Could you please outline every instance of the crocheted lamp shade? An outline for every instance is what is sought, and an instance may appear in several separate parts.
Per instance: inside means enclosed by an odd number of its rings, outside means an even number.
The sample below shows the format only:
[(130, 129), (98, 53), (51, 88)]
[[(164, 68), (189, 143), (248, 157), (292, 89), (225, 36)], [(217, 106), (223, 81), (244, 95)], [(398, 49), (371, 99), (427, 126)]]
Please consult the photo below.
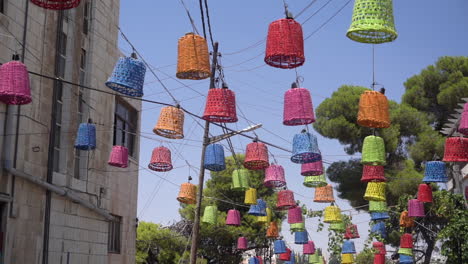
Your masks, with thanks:
[(160, 114), (158, 121), (156, 125), (153, 129), (153, 132), (158, 135), (166, 138), (175, 139), (180, 139), (184, 138), (183, 128), (184, 122), (184, 112), (178, 107), (168, 106), (162, 108)]
[(296, 206), (296, 203), (294, 198), (294, 194), (292, 191), (288, 190), (280, 190), (282, 191), (278, 192), (277, 201), (277, 209), (282, 210), (286, 210), (292, 208)]
[(386, 128), (390, 127), (391, 122), (390, 121), (389, 106), (388, 101), (385, 95), (379, 92), (375, 91), (365, 91), (360, 98), (359, 105), (359, 109), (357, 123), (362, 126), (366, 127), (377, 128)]
[(468, 135), (468, 103), (465, 103), (464, 105), (464, 109), (461, 115), (460, 124), (459, 122), (458, 132), (464, 135)]
[(197, 190), (196, 185), (189, 183), (183, 183), (181, 186), (177, 199), (180, 202), (186, 204), (195, 204), (196, 202), (196, 196)]
[(337, 223), (342, 222), (342, 219), (341, 212), (340, 208), (334, 205), (332, 205), (327, 207), (326, 207), (324, 211), (324, 222), (327, 223)]
[(387, 232), (386, 227), (384, 222), (380, 221), (379, 221), (373, 225), (371, 229), (371, 233), (373, 233), (379, 235), (383, 238), (386, 238), (387, 236)]
[(385, 192), (385, 187), (386, 183), (384, 182), (368, 182), (365, 194), (363, 198), (366, 200), (371, 201), (386, 201)]
[(344, 237), (346, 239), (353, 239), (360, 238), (360, 236), (358, 230), (357, 225), (351, 224), (346, 227), (346, 231)]
[(413, 248), (413, 239), (411, 234), (407, 233), (404, 233), (400, 238), (400, 248)]
[(46, 9), (57, 10), (64, 10), (74, 8), (78, 6), (80, 4), (81, 0), (31, 0), (31, 2), (41, 7)]
[(291, 250), (288, 248), (286, 248), (286, 252), (285, 253), (281, 253), (279, 256), (279, 260), (288, 261), (291, 259)]
[(373, 264), (385, 264), (386, 261), (385, 256), (386, 255), (378, 254), (374, 254)]
[(206, 148), (204, 163), (204, 168), (211, 171), (222, 171), (226, 169), (225, 160), (224, 149), (222, 145), (218, 144), (209, 144)]
[(438, 161), (430, 161), (426, 163), (424, 177), (422, 181), (427, 183), (432, 182), (448, 182), (448, 178), (446, 172), (446, 166), (444, 162)]
[(418, 200), (416, 199), (412, 199), (408, 201), (408, 216), (411, 217), (423, 217), (425, 216), (424, 209), (424, 204)]
[(188, 33), (184, 36), (178, 40), (178, 53), (177, 70), (176, 77), (180, 79), (186, 79), (199, 80), (209, 78), (211, 74), (210, 68), (209, 55), (207, 41), (202, 37), (193, 33)]
[(341, 263), (344, 264), (351, 264), (355, 262), (354, 259), (354, 255), (352, 254), (342, 254), (342, 258)]
[(371, 220), (384, 220), (389, 218), (389, 214), (386, 212), (371, 212)]
[(301, 232), (296, 232), (294, 233), (295, 239), (295, 244), (307, 244), (308, 242), (308, 232), (306, 231), (299, 231)]
[(248, 248), (248, 241), (246, 237), (239, 237), (237, 241), (237, 250), (247, 250)]
[(270, 208), (266, 208), (266, 216), (258, 216), (257, 218), (257, 222), (262, 223), (264, 223), (265, 224), (270, 222), (272, 218), (272, 212)]
[(445, 147), (443, 161), (450, 162), (468, 162), (468, 138), (456, 137), (446, 138)]
[(260, 264), (260, 262), (258, 258), (256, 257), (251, 257), (248, 262), (248, 264)]
[(280, 19), (273, 22), (269, 25), (267, 41), (266, 42), (266, 51), (264, 59), (265, 63), (273, 67), (287, 69), (295, 68), (303, 65), (305, 61), (304, 52), (304, 45), (302, 28), (300, 24), (290, 17), (285, 19)]
[(346, 35), (352, 40), (363, 43), (368, 43), (377, 44), (394, 41), (397, 37), (397, 33), (395, 29), (393, 13), (393, 5), (392, 0), (356, 0), (354, 6), (352, 21), (351, 25)]
[(245, 196), (244, 203), (249, 205), (253, 205), (257, 204), (257, 190), (254, 188), (250, 188), (245, 191)]
[[(19, 61), (15, 60), (6, 63), (0, 66), (0, 101), (8, 105), (20, 105), (29, 104), (32, 100), (30, 86), (29, 74), (27, 69), (25, 65)], [(14, 59), (17, 59), (16, 55)]]
[(363, 172), (361, 180), (361, 182), (367, 182), (374, 181), (381, 182), (385, 182), (386, 180), (384, 172), (384, 167), (382, 166), (376, 166), (364, 165), (363, 168)]
[(399, 257), (399, 264), (412, 264), (414, 263), (412, 255), (410, 255), (400, 254)]
[(106, 86), (115, 91), (128, 96), (139, 97), (143, 97), (143, 88), (145, 75), (146, 71), (146, 67), (144, 63), (136, 59), (133, 53), (131, 57), (122, 57), (117, 61), (116, 65), (112, 74), (106, 83), (105, 82)]
[(293, 83), (292, 88), (285, 92), (284, 99), (284, 107), (283, 124), (287, 126), (291, 126), (306, 125), (315, 122), (315, 120), (312, 102), (311, 96), (309, 90), (304, 88), (297, 88), (296, 83)]
[(293, 232), (298, 232), (305, 231), (305, 223), (303, 222), (299, 223), (290, 224), (290, 231)]
[(302, 211), (301, 207), (297, 206), (293, 208), (290, 208), (288, 211), (288, 217), (287, 222), (290, 224), (296, 223), (300, 223), (303, 222)]
[(266, 204), (262, 199), (258, 199), (257, 202), (257, 204), (253, 205), (252, 204), (248, 213), (249, 215), (260, 216), (267, 216), (266, 209)]
[(373, 165), (371, 166), (385, 165), (386, 163), (386, 158), (385, 147), (383, 139), (381, 137), (373, 136), (367, 136), (364, 140), (362, 151), (362, 158), (361, 163), (365, 165)]
[(369, 201), (369, 212), (386, 212), (388, 208), (387, 207), (387, 203), (383, 201)]
[(326, 185), (328, 186), (318, 187), (315, 190), (314, 202), (321, 203), (331, 203), (335, 202), (335, 200), (333, 196), (333, 187), (330, 185)]
[(202, 220), (203, 224), (204, 223), (215, 225), (217, 223), (217, 219), (218, 213), (217, 206), (213, 205), (211, 205), (205, 207), (204, 214)]
[(337, 231), (342, 232), (346, 230), (344, 222), (339, 222), (337, 223), (331, 223), (329, 226), (329, 230)]
[(277, 222), (273, 221), (274, 222), (270, 222), (268, 229), (267, 227), (266, 237), (269, 238), (277, 238), (279, 235), (278, 227)]
[(306, 255), (310, 255), (314, 254), (316, 250), (315, 249), (315, 245), (313, 241), (308, 241), (306, 245), (305, 243), (303, 246), (303, 254)]
[(345, 240), (342, 246), (342, 253), (345, 254), (355, 254), (356, 252), (355, 245), (353, 241), (349, 240)]
[(385, 245), (383, 242), (376, 241), (378, 242), (373, 242), (373, 250), (374, 248), (377, 252), (376, 254), (386, 255), (384, 254), (386, 254), (386, 250)]
[(301, 164), (301, 175), (304, 176), (316, 176), (324, 174), (323, 164), (322, 161), (318, 161), (314, 162)]
[(309, 254), (308, 263), (312, 264), (315, 263), (320, 263), (320, 257), (318, 253), (318, 250), (316, 250), (316, 252), (314, 254), (310, 255)]
[(286, 185), (284, 169), (281, 165), (277, 165), (271, 164), (267, 169), (266, 167), (265, 173), (264, 186), (265, 186), (269, 188), (277, 188), (282, 187)]
[(236, 112), (236, 106), (235, 93), (231, 90), (227, 88), (214, 88), (210, 89), (209, 88), (205, 109), (202, 119), (212, 122), (226, 123), (230, 123), (237, 122), (238, 120)]
[(162, 147), (158, 147), (153, 150), (151, 160), (148, 166), (151, 170), (160, 172), (171, 171), (173, 167), (171, 159), (171, 153), (169, 149), (165, 147), (161, 146)]
[(327, 183), (326, 178), (324, 174), (317, 176), (305, 176), (304, 179), (303, 185), (310, 188), (323, 187), (327, 185)]
[(398, 254), (400, 254), (400, 256), (403, 255), (411, 256), (413, 255), (413, 251), (412, 248), (402, 248), (400, 247), (398, 251)]
[(291, 159), (292, 162), (296, 163), (300, 163), (300, 164), (313, 162), (317, 161), (321, 161), (322, 159), (320, 151), (318, 147), (317, 138), (313, 135), (307, 132), (303, 131), (303, 132), (295, 135), (293, 139), (293, 153)]
[(228, 211), (226, 219), (226, 225), (239, 226), (241, 225), (241, 218), (240, 213), (238, 210), (232, 209)]
[(410, 227), (414, 227), (415, 224), (413, 218), (411, 217), (409, 217), (408, 211), (403, 211), (400, 216), (400, 220), (399, 220), (401, 228), (402, 227), (408, 228)]
[(287, 252), (286, 247), (286, 245), (284, 241), (282, 240), (275, 240), (274, 243), (274, 254), (280, 254), (285, 253)]
[(79, 126), (74, 146), (76, 149), (83, 150), (91, 150), (96, 148), (96, 128), (94, 124), (90, 123), (81, 123)]
[(254, 142), (248, 144), (246, 148), (246, 152), (244, 162), (244, 167), (248, 169), (255, 170), (261, 170), (265, 169), (270, 166), (269, 165), (268, 151), (267, 146), (263, 143), (254, 141)]
[(250, 182), (249, 178), (250, 172), (246, 169), (237, 169), (233, 171), (232, 176), (232, 184), (231, 188), (232, 190), (241, 191), (245, 191), (249, 188)]
[(112, 166), (123, 168), (127, 168), (128, 166), (128, 150), (126, 147), (122, 146), (113, 146), (109, 159), (108, 164)]
[(433, 200), (432, 191), (432, 187), (428, 184), (420, 184), (418, 188), (417, 199), (422, 202), (426, 202), (431, 203)]

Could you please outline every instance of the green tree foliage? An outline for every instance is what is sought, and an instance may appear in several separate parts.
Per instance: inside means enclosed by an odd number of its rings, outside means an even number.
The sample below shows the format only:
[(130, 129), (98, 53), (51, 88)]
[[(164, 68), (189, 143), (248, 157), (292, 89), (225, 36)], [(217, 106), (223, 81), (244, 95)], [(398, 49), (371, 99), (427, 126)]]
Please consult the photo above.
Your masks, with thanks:
[(363, 251), (359, 252), (356, 256), (356, 264), (372, 264), (374, 259), (374, 254), (375, 254), (373, 250), (368, 248), (365, 248)]

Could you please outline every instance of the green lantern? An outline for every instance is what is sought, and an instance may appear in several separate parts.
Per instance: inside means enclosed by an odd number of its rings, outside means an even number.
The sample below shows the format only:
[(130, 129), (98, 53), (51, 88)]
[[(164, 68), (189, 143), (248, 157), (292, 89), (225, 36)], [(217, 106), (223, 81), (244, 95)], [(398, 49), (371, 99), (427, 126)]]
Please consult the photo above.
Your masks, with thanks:
[(209, 206), (206, 206), (204, 212), (203, 219), (202, 217), (202, 222), (205, 223), (214, 225), (217, 223), (217, 219), (218, 213), (217, 206), (213, 205)]
[(393, 11), (393, 5), (392, 0), (356, 0), (354, 6), (352, 21), (351, 25), (346, 35), (352, 40), (363, 43), (368, 43), (377, 44), (394, 41), (398, 36), (395, 29)]
[(329, 227), (330, 230), (339, 231), (345, 231), (345, 227), (344, 222), (340, 222), (336, 223), (331, 223)]
[(237, 191), (245, 191), (250, 188), (249, 187), (250, 183), (249, 178), (250, 173), (249, 170), (245, 169), (237, 169), (233, 171), (232, 176), (232, 182), (231, 189)]
[(382, 165), (382, 166), (386, 164), (386, 157), (384, 141), (381, 137), (375, 136), (367, 136), (364, 140), (362, 151), (362, 158), (361, 162), (362, 164), (375, 166)]
[(319, 187), (323, 187), (327, 185), (325, 174), (321, 174), (323, 175), (313, 176), (308, 176), (304, 177), (304, 180), (303, 185), (307, 187), (314, 188)]
[(305, 227), (305, 223), (303, 222), (299, 223), (296, 223), (290, 224), (290, 231), (293, 232), (302, 232), (306, 230)]
[(386, 212), (387, 210), (387, 205), (385, 201), (369, 201), (369, 212)]
[(311, 264), (316, 263), (320, 263), (320, 257), (317, 249), (314, 254), (310, 255), (309, 256), (308, 263)]
[(411, 256), (413, 255), (412, 248), (402, 248), (400, 247), (398, 251), (398, 254), (401, 254)]

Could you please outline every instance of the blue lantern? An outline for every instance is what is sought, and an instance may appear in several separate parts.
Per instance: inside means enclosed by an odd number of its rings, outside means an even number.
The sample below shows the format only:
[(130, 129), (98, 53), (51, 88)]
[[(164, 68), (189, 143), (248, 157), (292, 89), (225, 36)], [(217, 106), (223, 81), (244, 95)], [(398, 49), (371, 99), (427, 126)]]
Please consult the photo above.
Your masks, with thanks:
[(389, 218), (389, 216), (387, 212), (371, 212), (371, 220), (384, 220)]
[(249, 210), (248, 213), (249, 215), (260, 216), (267, 216), (266, 207), (267, 207), (266, 202), (261, 199), (257, 199), (257, 204), (253, 205), (251, 205)]
[(307, 231), (301, 231), (299, 232), (295, 232), (295, 244), (307, 244), (308, 242), (308, 235)]
[(290, 260), (285, 262), (285, 264), (295, 264), (295, 256), (294, 251), (291, 255)]
[(226, 167), (225, 162), (225, 158), (223, 146), (219, 144), (211, 144), (207, 146), (205, 156), (204, 168), (211, 171), (221, 171), (225, 170)]
[(424, 177), (422, 181), (427, 183), (430, 182), (448, 182), (448, 178), (446, 174), (446, 170), (445, 163), (440, 161), (431, 161), (426, 163)]
[(249, 260), (248, 264), (260, 264), (260, 262), (258, 258), (256, 257), (251, 257)]
[(136, 54), (133, 52), (131, 57), (121, 57), (117, 62), (113, 72), (109, 79), (105, 84), (113, 90), (125, 95), (136, 97), (143, 97), (143, 88), (145, 75), (146, 71), (146, 67), (144, 63), (136, 59)]
[(291, 158), (292, 162), (301, 164), (314, 162), (322, 160), (321, 153), (318, 147), (317, 138), (313, 135), (303, 130), (300, 134), (296, 134), (293, 139), (293, 154)]
[(413, 261), (413, 257), (409, 255), (399, 254), (399, 263), (402, 264), (410, 264), (414, 263)]
[(74, 146), (76, 149), (83, 150), (91, 150), (96, 148), (96, 129), (95, 125), (90, 122), (88, 123), (81, 123), (79, 126), (77, 135)]
[(345, 240), (342, 247), (342, 254), (355, 254), (356, 252), (355, 246), (354, 242), (350, 240)]
[(285, 242), (282, 240), (275, 240), (274, 243), (274, 254), (282, 254), (287, 252)]
[(379, 221), (373, 225), (371, 229), (371, 233), (374, 233), (380, 235), (382, 238), (386, 238), (387, 234), (385, 223), (381, 221)]

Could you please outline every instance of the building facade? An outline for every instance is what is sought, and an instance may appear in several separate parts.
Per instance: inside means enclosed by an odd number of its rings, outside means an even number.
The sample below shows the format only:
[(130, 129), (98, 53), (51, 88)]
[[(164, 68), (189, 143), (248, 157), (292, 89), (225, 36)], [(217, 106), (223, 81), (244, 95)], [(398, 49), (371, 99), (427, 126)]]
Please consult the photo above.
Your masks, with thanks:
[[(47, 10), (37, 6), (28, 0), (0, 0), (0, 63), (9, 62), (14, 53), (18, 53), (30, 72), (32, 103), (18, 107), (0, 104), (0, 153), (2, 171), (0, 175), (0, 264), (27, 263), (32, 264), (135, 263), (136, 215), (137, 204), (139, 139), (136, 135), (139, 130), (141, 102), (120, 97), (112, 92), (105, 84), (120, 54), (118, 47), (119, 0), (82, 0), (78, 7), (67, 11)], [(75, 150), (74, 145), (78, 125), (90, 121), (96, 125), (97, 149), (89, 151)], [(107, 163), (113, 145), (128, 146), (130, 156), (128, 168), (111, 167)], [(70, 83), (55, 80), (49, 77), (57, 77)]]

